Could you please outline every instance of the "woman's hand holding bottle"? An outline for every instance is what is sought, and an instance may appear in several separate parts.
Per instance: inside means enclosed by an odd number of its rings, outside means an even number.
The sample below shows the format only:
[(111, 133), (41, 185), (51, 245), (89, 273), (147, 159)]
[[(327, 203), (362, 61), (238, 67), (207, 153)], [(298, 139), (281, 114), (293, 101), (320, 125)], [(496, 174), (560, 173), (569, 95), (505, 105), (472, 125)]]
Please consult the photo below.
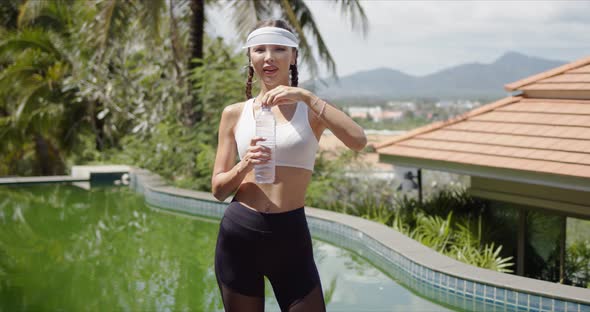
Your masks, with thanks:
[(265, 140), (264, 138), (258, 137), (253, 137), (250, 142), (250, 146), (248, 148), (246, 153), (243, 158), (240, 162), (240, 167), (239, 172), (248, 172), (254, 169), (254, 165), (267, 163), (271, 157), (271, 149), (263, 145), (258, 145), (257, 143)]

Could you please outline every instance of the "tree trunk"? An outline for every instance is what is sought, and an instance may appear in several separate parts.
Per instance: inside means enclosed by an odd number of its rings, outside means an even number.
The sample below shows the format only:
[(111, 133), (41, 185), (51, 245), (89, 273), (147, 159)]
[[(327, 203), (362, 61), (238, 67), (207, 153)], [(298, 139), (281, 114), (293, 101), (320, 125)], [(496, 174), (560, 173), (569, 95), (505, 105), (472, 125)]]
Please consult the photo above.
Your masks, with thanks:
[(39, 134), (35, 134), (34, 138), (35, 144), (35, 148), (36, 156), (38, 167), (38, 174), (45, 176), (50, 175), (51, 168), (50, 163), (48, 145), (45, 139)]
[(91, 116), (93, 130), (95, 135), (95, 147), (97, 151), (103, 151), (104, 147), (105, 134), (104, 131), (104, 119), (102, 120), (97, 117), (98, 112), (102, 109), (102, 103), (96, 99), (95, 101), (91, 102), (91, 106), (90, 110), (91, 110), (90, 116)]
[(183, 86), (185, 82), (184, 79), (184, 75), (181, 67), (184, 62), (185, 58), (185, 52), (180, 42), (178, 30), (178, 22), (174, 14), (175, 3), (174, 0), (169, 0), (169, 7), (170, 27), (171, 47), (173, 55), (173, 60), (176, 71), (176, 78), (179, 85)]
[[(191, 0), (190, 8), (192, 12), (190, 38), (190, 58), (188, 66), (189, 73), (192, 73), (192, 70), (200, 65), (192, 62), (193, 58), (203, 59), (203, 46), (204, 24), (205, 13), (204, 10), (204, 0)], [(183, 121), (186, 126), (192, 126), (201, 121), (203, 114), (202, 109), (202, 105), (199, 105), (198, 95), (193, 87), (195, 81), (191, 79), (191, 85), (189, 88), (191, 95), (191, 101), (185, 104), (183, 108)]]
[(38, 133), (34, 135), (36, 157), (38, 164), (38, 174), (45, 176), (64, 174), (65, 170), (65, 165), (60, 155), (59, 151), (50, 141), (46, 139)]

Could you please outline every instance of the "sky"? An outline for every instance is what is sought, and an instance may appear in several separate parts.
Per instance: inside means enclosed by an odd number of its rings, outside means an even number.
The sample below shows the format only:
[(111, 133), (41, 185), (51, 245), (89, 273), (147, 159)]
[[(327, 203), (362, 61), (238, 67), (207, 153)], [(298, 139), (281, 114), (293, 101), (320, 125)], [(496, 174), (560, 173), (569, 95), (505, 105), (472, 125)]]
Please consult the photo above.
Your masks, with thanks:
[[(317, 0), (306, 0), (336, 63), (339, 76), (345, 76), (355, 72), (385, 67), (402, 71), (408, 74), (419, 76), (426, 75), (451, 66), (466, 63), (490, 63), (508, 51), (516, 51), (527, 55), (568, 62), (590, 55), (590, 0), (566, 1), (500, 1), (400, 1), (374, 0), (361, 2), (369, 21), (369, 30), (366, 36), (352, 30), (348, 19), (340, 14), (339, 7), (333, 5), (335, 1)], [(228, 10), (211, 9), (207, 12), (209, 21), (207, 31), (214, 35), (222, 36), (228, 41), (237, 45), (242, 42), (237, 35)], [(300, 82), (313, 78), (303, 65), (300, 69)], [(329, 76), (324, 66), (320, 66), (319, 77)]]

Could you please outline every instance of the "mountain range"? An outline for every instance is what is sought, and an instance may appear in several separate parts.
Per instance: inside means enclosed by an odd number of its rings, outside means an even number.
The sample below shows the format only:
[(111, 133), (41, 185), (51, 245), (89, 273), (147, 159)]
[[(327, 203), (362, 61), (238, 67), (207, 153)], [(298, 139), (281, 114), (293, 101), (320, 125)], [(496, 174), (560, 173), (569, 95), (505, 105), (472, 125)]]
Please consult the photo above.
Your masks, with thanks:
[(501, 97), (506, 95), (503, 85), (562, 65), (567, 62), (544, 59), (510, 51), (504, 54), (493, 62), (488, 64), (478, 63), (468, 63), (450, 67), (425, 76), (413, 76), (394, 69), (386, 68), (379, 68), (355, 73), (342, 77), (337, 81), (331, 78), (324, 79), (325, 85), (318, 82), (307, 81), (301, 85), (314, 90), (320, 96), (332, 99), (355, 98), (382, 98), (393, 99), (434, 97), (443, 99), (450, 98), (476, 98)]

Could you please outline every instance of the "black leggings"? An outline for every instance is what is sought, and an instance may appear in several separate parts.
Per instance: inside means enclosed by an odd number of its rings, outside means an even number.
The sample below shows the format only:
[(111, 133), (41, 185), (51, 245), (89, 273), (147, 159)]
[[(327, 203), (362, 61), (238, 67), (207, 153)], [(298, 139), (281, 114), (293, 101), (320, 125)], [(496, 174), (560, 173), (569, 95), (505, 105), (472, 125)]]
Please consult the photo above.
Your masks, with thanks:
[(283, 213), (263, 213), (251, 209), (234, 200), (227, 208), (221, 221), (215, 253), (215, 272), (224, 305), (226, 311), (264, 311), (264, 275), (270, 282), (282, 311), (325, 311), (325, 304), (319, 275), (313, 257), (311, 238), (303, 207)]

